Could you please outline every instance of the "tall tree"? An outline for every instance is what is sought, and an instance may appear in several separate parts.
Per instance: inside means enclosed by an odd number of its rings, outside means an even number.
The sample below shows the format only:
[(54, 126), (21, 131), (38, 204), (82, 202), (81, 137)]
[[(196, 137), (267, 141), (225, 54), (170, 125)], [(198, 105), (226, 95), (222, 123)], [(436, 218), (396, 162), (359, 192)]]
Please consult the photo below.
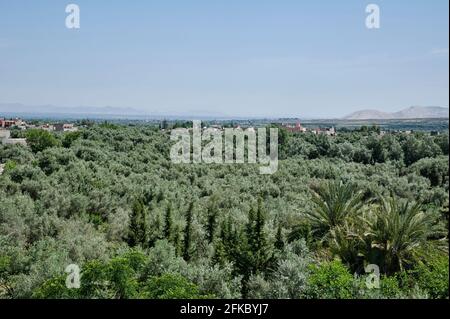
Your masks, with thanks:
[(445, 238), (446, 232), (436, 222), (437, 218), (435, 214), (426, 213), (421, 205), (417, 203), (413, 203), (392, 198), (388, 200), (383, 200), (380, 206), (376, 207), (374, 211), (373, 218), (366, 218), (367, 228), (366, 235), (370, 242), (370, 253), (365, 254), (370, 258), (373, 258), (372, 263), (379, 265), (382, 271), (389, 274), (405, 269), (405, 267), (412, 264), (417, 253), (420, 249), (425, 250), (433, 246), (445, 249), (449, 249), (439, 240), (429, 241), (430, 238)]
[(173, 233), (173, 245), (175, 248), (175, 252), (177, 256), (181, 256), (182, 254), (182, 241), (181, 237), (182, 231), (181, 227), (177, 225), (177, 226), (174, 227)]
[(147, 242), (147, 230), (146, 211), (143, 202), (139, 199), (134, 200), (132, 210), (130, 216), (129, 229), (128, 240), (128, 244), (132, 247), (139, 245), (146, 246)]
[(213, 262), (222, 265), (227, 261), (233, 261), (237, 258), (239, 258), (239, 249), (240, 237), (238, 232), (233, 226), (233, 224), (231, 216), (228, 216), (228, 218), (222, 221), (218, 238), (214, 242), (214, 253)]
[(320, 235), (323, 239), (327, 239), (331, 231), (334, 227), (342, 225), (347, 217), (357, 212), (363, 204), (362, 197), (362, 192), (357, 190), (355, 186), (351, 184), (344, 184), (339, 181), (333, 181), (316, 187), (313, 191), (313, 196), (312, 200), (315, 206), (314, 210), (308, 213), (308, 217), (313, 227), (313, 230)]
[(285, 245), (282, 233), (282, 227), (280, 223), (278, 226), (276, 235), (275, 242), (274, 246), (279, 250), (281, 250), (283, 249)]
[(28, 144), (32, 150), (32, 151), (36, 153), (44, 150), (51, 147), (57, 146), (59, 142), (52, 133), (39, 129), (31, 129), (26, 131), (26, 139)]
[(249, 246), (253, 261), (253, 267), (254, 273), (258, 273), (267, 269), (271, 260), (273, 256), (271, 246), (268, 241), (267, 235), (264, 229), (266, 220), (265, 221), (266, 215), (263, 206), (261, 197), (259, 198), (257, 208), (255, 214), (251, 214), (248, 216), (254, 220), (249, 219), (249, 224), (247, 228), (249, 231), (247, 237), (249, 240)]
[(166, 239), (170, 241), (172, 238), (172, 227), (173, 222), (172, 217), (172, 205), (169, 201), (168, 207), (167, 205), (164, 221), (165, 221), (163, 234)]
[(210, 202), (207, 208), (207, 223), (206, 227), (207, 235), (207, 239), (209, 243), (212, 243), (214, 239), (216, 231), (217, 225), (217, 213), (218, 209), (217, 205), (217, 201), (215, 197), (212, 197)]
[(186, 224), (184, 232), (183, 249), (183, 256), (186, 261), (189, 261), (191, 257), (191, 244), (192, 224), (193, 217), (194, 203), (190, 201), (189, 207), (186, 213)]
[(234, 262), (239, 272), (242, 276), (242, 285), (243, 283), (242, 293), (245, 299), (248, 291), (247, 283), (252, 274), (253, 275), (271, 272), (275, 264), (275, 255), (271, 245), (268, 240), (264, 229), (265, 225), (265, 213), (263, 207), (261, 198), (259, 198), (256, 211), (252, 208), (250, 209), (247, 224), (245, 228), (245, 239), (239, 245), (239, 253), (234, 257)]

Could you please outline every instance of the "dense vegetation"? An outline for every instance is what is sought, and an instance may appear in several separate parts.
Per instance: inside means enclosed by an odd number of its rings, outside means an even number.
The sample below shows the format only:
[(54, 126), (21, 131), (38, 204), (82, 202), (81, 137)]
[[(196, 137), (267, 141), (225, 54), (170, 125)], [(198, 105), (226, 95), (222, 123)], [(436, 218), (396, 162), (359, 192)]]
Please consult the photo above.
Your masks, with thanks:
[[(168, 131), (151, 126), (131, 126), (106, 124), (93, 125), (78, 132), (55, 134), (33, 129), (26, 133), (29, 146), (0, 145), (0, 163), (5, 163), (5, 171), (0, 177), (0, 298), (358, 298), (448, 298), (448, 262), (449, 142), (448, 133), (432, 136), (426, 133), (380, 135), (376, 127), (342, 132), (336, 137), (280, 132), (280, 162), (278, 172), (270, 176), (260, 175), (258, 165), (173, 164), (169, 159), (170, 140)], [(67, 289), (65, 267), (75, 263), (81, 267), (81, 288)], [(378, 265), (381, 272), (380, 289), (367, 289), (365, 268), (369, 263)]]

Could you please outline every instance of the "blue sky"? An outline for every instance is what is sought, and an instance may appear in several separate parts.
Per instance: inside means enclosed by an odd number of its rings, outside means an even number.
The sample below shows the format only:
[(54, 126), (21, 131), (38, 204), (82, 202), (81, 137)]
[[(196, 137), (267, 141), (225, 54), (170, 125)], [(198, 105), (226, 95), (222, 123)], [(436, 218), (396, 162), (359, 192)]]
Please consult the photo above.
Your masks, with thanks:
[[(393, 112), (412, 105), (435, 105), (448, 107), (449, 93), (448, 18), (449, 0), (391, 0), (387, 1), (335, 0), (303, 1), (295, 0), (144, 0), (127, 1), (121, 0), (70, 1), (52, 0), (29, 1), (19, 0), (0, 0), (0, 102), (16, 102), (32, 105), (50, 104), (71, 107), (81, 105), (127, 107), (162, 113), (217, 113), (240, 116), (266, 116), (329, 117), (342, 116), (359, 109), (372, 108)], [(379, 4), (381, 11), (381, 29), (371, 31), (365, 27), (365, 6), (370, 3)], [(65, 27), (65, 6), (70, 3), (79, 4), (81, 11), (81, 30), (70, 30)]]

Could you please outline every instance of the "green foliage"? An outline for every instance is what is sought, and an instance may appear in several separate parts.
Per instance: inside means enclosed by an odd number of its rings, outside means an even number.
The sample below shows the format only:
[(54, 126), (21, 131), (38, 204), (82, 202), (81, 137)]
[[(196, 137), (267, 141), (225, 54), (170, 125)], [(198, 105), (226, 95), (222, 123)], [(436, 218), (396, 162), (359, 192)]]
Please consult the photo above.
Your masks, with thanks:
[(307, 297), (315, 299), (349, 299), (353, 297), (355, 293), (354, 279), (346, 267), (340, 261), (334, 260), (336, 261), (327, 262), (323, 263), (318, 266), (311, 266), (311, 274), (308, 280), (308, 286)]
[(141, 292), (139, 285), (140, 278), (139, 273), (143, 268), (143, 265), (146, 261), (146, 257), (141, 253), (137, 251), (131, 251), (121, 256), (116, 257), (107, 262), (103, 262), (96, 260), (88, 262), (82, 267), (80, 281), (80, 288), (67, 288), (65, 281), (66, 275), (60, 275), (46, 281), (34, 291), (33, 297), (37, 298), (46, 299), (83, 298), (83, 299), (102, 298), (125, 299), (138, 297)]
[(186, 261), (190, 261), (192, 254), (192, 242), (191, 244), (192, 238), (191, 236), (192, 232), (192, 227), (194, 208), (194, 203), (190, 201), (189, 207), (186, 213), (186, 224), (184, 232), (183, 247), (183, 256)]
[(421, 205), (411, 202), (402, 201), (395, 198), (383, 199), (381, 203), (373, 206), (364, 214), (348, 220), (344, 224), (333, 229), (330, 238), (330, 250), (336, 255), (354, 271), (361, 273), (366, 264), (375, 264), (379, 266), (382, 273), (391, 274), (408, 269), (417, 262), (421, 260), (420, 252), (431, 247), (442, 247), (443, 242), (435, 239), (443, 239), (445, 235), (441, 225), (437, 223), (437, 215), (429, 212), (424, 212)]
[(325, 237), (326, 237), (333, 228), (337, 226), (342, 225), (347, 217), (356, 214), (363, 204), (362, 199), (362, 193), (356, 189), (355, 185), (349, 184), (343, 184), (337, 180), (317, 187), (314, 191), (312, 201), (316, 205), (313, 211), (307, 213), (311, 223), (317, 233)]
[(66, 275), (61, 275), (50, 279), (45, 282), (33, 292), (33, 298), (40, 299), (74, 299), (79, 298), (79, 292), (75, 289), (68, 289), (66, 286)]
[[(271, 176), (259, 175), (258, 165), (174, 165), (169, 158), (171, 126), (187, 127), (188, 122), (166, 122), (164, 132), (151, 124), (100, 124), (84, 121), (85, 128), (77, 132), (55, 134), (37, 130), (29, 130), (29, 147), (18, 145), (0, 145), (0, 162), (6, 164), (0, 178), (0, 298), (140, 298), (149, 293), (148, 285), (166, 286), (155, 298), (182, 296), (215, 296), (219, 298), (385, 298), (448, 297), (444, 277), (448, 272), (448, 263), (423, 253), (439, 248), (437, 256), (447, 256), (448, 244), (448, 134), (382, 132), (380, 127), (341, 131), (335, 136), (281, 132), (279, 170)], [(364, 267), (369, 263), (379, 264), (382, 272), (381, 289), (367, 290), (364, 285)], [(65, 267), (72, 263), (80, 265), (84, 280), (80, 289), (65, 289)], [(341, 261), (339, 267), (328, 261), (338, 257)], [(357, 272), (351, 285), (348, 274)], [(391, 205), (389, 198), (394, 198), (397, 204)], [(422, 203), (418, 209), (413, 202)]]
[(10, 160), (6, 162), (4, 168), (5, 171), (10, 171), (14, 170), (17, 166), (17, 163), (15, 161), (11, 160)]
[(441, 134), (437, 136), (434, 140), (434, 141), (441, 149), (443, 154), (445, 155), (449, 155), (449, 136), (448, 131), (446, 132)]
[(444, 254), (431, 256), (423, 263), (419, 263), (411, 272), (416, 279), (416, 281), (420, 288), (421, 288), (428, 292), (432, 298), (441, 299), (449, 299), (449, 260), (448, 255)]
[(293, 225), (291, 231), (288, 233), (287, 238), (288, 242), (290, 243), (301, 239), (305, 240), (306, 244), (310, 247), (318, 246), (318, 244), (315, 240), (313, 233), (311, 224), (307, 221), (303, 220), (302, 221)]
[(232, 254), (235, 258), (233, 261), (238, 269), (239, 274), (243, 274), (243, 296), (245, 297), (247, 293), (247, 281), (251, 275), (261, 274), (271, 272), (273, 269), (275, 261), (275, 256), (272, 248), (269, 242), (264, 228), (265, 224), (266, 213), (263, 209), (262, 200), (258, 199), (257, 209), (251, 208), (248, 215), (248, 220), (245, 231), (245, 235), (240, 245), (240, 249)]
[(375, 163), (381, 163), (385, 162), (388, 156), (388, 150), (383, 144), (381, 139), (377, 137), (371, 136), (368, 141), (367, 146), (367, 147), (371, 152), (372, 158), (372, 162)]
[(278, 250), (282, 250), (283, 249), (285, 244), (284, 241), (282, 232), (282, 228), (280, 224), (277, 229), (276, 237), (274, 245)]
[(78, 139), (80, 138), (82, 133), (79, 131), (75, 131), (77, 132), (70, 132), (64, 133), (64, 135), (62, 141), (62, 146), (66, 148), (70, 148), (73, 143)]
[(442, 154), (441, 148), (437, 145), (429, 138), (418, 138), (413, 135), (407, 138), (405, 143), (403, 144), (403, 148), (405, 156), (404, 155), (405, 164), (409, 166), (410, 165), (418, 161), (423, 158), (430, 157), (435, 157)]
[(308, 278), (310, 273), (309, 269), (313, 260), (304, 240), (300, 240), (291, 243), (285, 247), (281, 253), (277, 262), (276, 270), (266, 279), (260, 275), (254, 275), (249, 279), (248, 288), (248, 297), (257, 299), (262, 298), (271, 298), (294, 299), (305, 298), (308, 288)]
[(449, 166), (448, 157), (441, 156), (436, 158), (425, 158), (418, 161), (412, 165), (410, 169), (420, 175), (429, 179), (432, 186), (441, 186), (446, 182), (448, 183)]
[(147, 234), (147, 220), (146, 215), (147, 213), (142, 200), (135, 200), (131, 211), (130, 218), (129, 227), (128, 242), (129, 246), (133, 247), (140, 244), (144, 248), (147, 244), (148, 237)]
[(379, 265), (383, 272), (388, 273), (392, 273), (401, 270), (414, 263), (414, 259), (418, 250), (426, 247), (428, 243), (427, 239), (440, 233), (435, 227), (435, 215), (425, 213), (420, 205), (416, 203), (402, 202), (395, 199), (384, 200), (375, 210), (372, 218), (368, 217), (366, 220), (368, 227), (367, 236), (370, 241), (371, 251), (365, 256), (374, 263)]
[(268, 270), (270, 267), (270, 263), (273, 262), (273, 258), (269, 241), (268, 241), (265, 229), (266, 217), (266, 213), (263, 209), (262, 200), (259, 198), (256, 213), (251, 207), (249, 214), (248, 221), (246, 227), (246, 245), (247, 251), (244, 253), (248, 259), (248, 265), (251, 273), (256, 274), (262, 271)]
[(114, 130), (119, 129), (119, 126), (115, 124), (111, 123), (107, 121), (104, 121), (104, 122), (100, 124), (100, 126), (101, 128)]
[(233, 267), (229, 262), (221, 266), (217, 264), (213, 265), (207, 260), (201, 260), (200, 262), (195, 264), (192, 263), (187, 266), (182, 273), (187, 279), (197, 284), (201, 294), (213, 295), (219, 298), (231, 299), (232, 298), (241, 298), (242, 285), (240, 276), (234, 276), (233, 271)]
[(158, 240), (155, 244), (149, 251), (148, 256), (148, 262), (145, 266), (144, 272), (145, 276), (149, 277), (154, 276), (160, 276), (165, 273), (180, 273), (182, 269), (186, 268), (187, 264), (182, 257), (177, 256), (176, 252), (176, 248), (170, 243), (166, 240)]
[(164, 226), (164, 230), (163, 234), (165, 239), (171, 240), (172, 238), (173, 228), (172, 223), (173, 225), (172, 214), (172, 205), (170, 202), (168, 206), (167, 205), (164, 221), (165, 221)]
[(215, 238), (218, 221), (218, 212), (217, 197), (212, 196), (207, 208), (207, 223), (206, 227), (207, 235), (208, 242), (211, 243), (213, 242)]
[(183, 277), (179, 275), (169, 274), (162, 275), (164, 276), (150, 278), (144, 287), (143, 291), (140, 296), (141, 298), (150, 299), (201, 299), (210, 298), (213, 296), (204, 295), (200, 294), (198, 287), (192, 283), (188, 281)]
[(52, 147), (57, 146), (59, 142), (58, 141), (53, 134), (47, 131), (38, 129), (30, 129), (32, 130), (27, 130), (26, 135), (27, 144), (29, 145), (32, 150), (32, 151), (36, 153)]
[(385, 298), (395, 298), (393, 299), (400, 297), (403, 293), (401, 288), (400, 287), (398, 278), (396, 276), (386, 277), (388, 276), (383, 276), (380, 281), (380, 285), (381, 295)]

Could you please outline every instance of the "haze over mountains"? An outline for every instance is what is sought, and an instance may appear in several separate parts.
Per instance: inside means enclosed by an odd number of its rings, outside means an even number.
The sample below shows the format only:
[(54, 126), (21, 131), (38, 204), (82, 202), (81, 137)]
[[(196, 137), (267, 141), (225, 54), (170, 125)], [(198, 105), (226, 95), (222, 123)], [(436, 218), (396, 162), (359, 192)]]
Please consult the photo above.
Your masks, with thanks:
[(188, 119), (194, 116), (199, 119), (208, 118), (222, 118), (227, 116), (218, 112), (199, 110), (192, 110), (184, 112), (178, 112), (162, 111), (154, 112), (146, 111), (125, 107), (113, 107), (109, 106), (101, 107), (86, 106), (74, 107), (63, 107), (52, 105), (46, 105), (32, 106), (19, 103), (0, 103), (0, 115), (17, 116), (46, 117), (63, 117), (78, 118), (82, 117), (95, 118), (106, 118), (104, 119), (115, 118), (142, 119), (157, 119), (161, 118), (174, 119)]
[[(108, 106), (104, 107), (93, 107), (89, 106), (71, 107), (62, 107), (51, 105), (31, 106), (18, 103), (0, 103), (0, 116), (20, 116), (24, 115), (37, 117), (41, 116), (50, 117), (58, 117), (63, 116), (77, 118), (83, 117), (104, 118), (124, 118), (137, 119), (141, 118), (156, 119), (160, 118), (175, 119), (191, 119), (194, 117), (197, 119), (237, 119), (243, 118), (212, 111), (198, 110), (188, 110), (184, 112), (173, 112), (167, 111), (153, 112), (149, 112), (132, 108), (112, 107)], [(361, 110), (350, 114), (342, 118), (344, 120), (379, 120), (402, 119), (449, 118), (449, 108), (435, 106), (425, 107), (413, 106), (397, 112), (385, 112), (377, 110)], [(255, 116), (246, 118), (263, 118), (255, 113)], [(279, 118), (278, 114), (273, 114), (273, 118)], [(298, 118), (303, 118), (299, 110)], [(314, 119), (312, 116), (306, 119)]]
[(423, 107), (417, 106), (413, 106), (408, 108), (401, 110), (397, 112), (384, 112), (376, 110), (363, 110), (352, 113), (344, 117), (343, 119), (352, 120), (373, 120), (380, 119), (378, 120), (401, 119), (413, 119), (436, 118), (449, 118), (449, 110), (450, 109), (436, 106)]
[(100, 114), (121, 115), (128, 114), (132, 115), (141, 114), (143, 113), (139, 111), (131, 108), (126, 108), (108, 107), (110, 106), (102, 107), (81, 106), (79, 107), (62, 107), (51, 105), (47, 105), (31, 106), (18, 103), (0, 103), (0, 112), (10, 113), (15, 112), (25, 114), (30, 113), (53, 114)]

